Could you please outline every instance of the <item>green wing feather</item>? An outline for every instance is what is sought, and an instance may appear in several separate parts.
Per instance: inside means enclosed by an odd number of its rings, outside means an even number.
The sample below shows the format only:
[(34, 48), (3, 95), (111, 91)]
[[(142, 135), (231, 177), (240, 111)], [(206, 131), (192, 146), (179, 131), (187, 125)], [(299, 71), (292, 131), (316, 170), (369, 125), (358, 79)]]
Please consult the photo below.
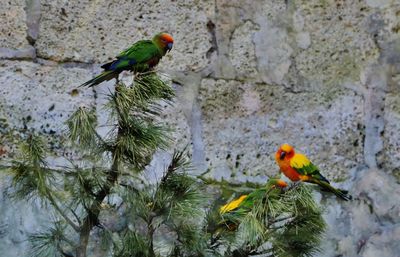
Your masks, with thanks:
[(157, 64), (158, 61), (162, 56), (161, 52), (157, 46), (150, 40), (142, 40), (137, 42), (127, 49), (121, 52), (116, 58), (116, 60), (114, 60), (101, 66), (104, 70), (101, 74), (90, 80), (81, 85), (80, 87), (85, 86), (94, 86), (104, 81), (109, 80), (113, 78), (118, 78), (119, 73), (125, 70), (131, 70), (137, 72), (141, 72), (146, 71), (150, 68), (150, 62), (156, 62), (153, 65)]
[(305, 155), (301, 154), (295, 154), (295, 156), (291, 159), (290, 164), (292, 168), (296, 170), (299, 174), (303, 175), (307, 175), (316, 179), (319, 179), (328, 183), (330, 182), (325, 178), (325, 177), (320, 174), (319, 168), (310, 161)]
[(136, 64), (143, 64), (155, 57), (161, 58), (162, 56), (160, 51), (158, 47), (150, 40), (141, 40), (143, 41), (139, 41), (134, 44), (129, 48), (121, 52), (117, 57), (117, 59), (123, 60), (125, 60), (121, 62), (121, 65), (127, 65), (130, 61), (134, 60)]
[(329, 191), (333, 193), (342, 199), (347, 201), (351, 199), (351, 197), (346, 190), (337, 189), (331, 186), (329, 181), (323, 176), (319, 173), (319, 168), (310, 161), (308, 159), (305, 155), (300, 154), (296, 154), (292, 159), (290, 163), (291, 167), (295, 169), (299, 174), (304, 175), (308, 175), (308, 179), (306, 181), (311, 183), (318, 184), (322, 188), (327, 191)]
[(317, 166), (310, 162), (308, 165), (305, 165), (300, 168), (295, 168), (295, 170), (299, 173), (303, 175), (314, 175), (319, 174), (319, 168)]

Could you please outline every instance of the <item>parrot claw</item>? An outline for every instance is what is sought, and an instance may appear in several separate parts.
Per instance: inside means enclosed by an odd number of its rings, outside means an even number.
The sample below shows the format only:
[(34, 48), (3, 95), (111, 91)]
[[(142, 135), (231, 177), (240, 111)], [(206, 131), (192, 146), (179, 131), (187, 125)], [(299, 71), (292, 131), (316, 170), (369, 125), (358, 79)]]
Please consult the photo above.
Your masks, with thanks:
[(289, 185), (283, 188), (280, 188), (285, 192), (289, 191), (291, 190), (298, 186), (298, 182), (291, 182)]
[(288, 188), (287, 186), (288, 189), (286, 190), (291, 190), (296, 188), (297, 187), (301, 184), (301, 181), (294, 181), (296, 182), (292, 182)]

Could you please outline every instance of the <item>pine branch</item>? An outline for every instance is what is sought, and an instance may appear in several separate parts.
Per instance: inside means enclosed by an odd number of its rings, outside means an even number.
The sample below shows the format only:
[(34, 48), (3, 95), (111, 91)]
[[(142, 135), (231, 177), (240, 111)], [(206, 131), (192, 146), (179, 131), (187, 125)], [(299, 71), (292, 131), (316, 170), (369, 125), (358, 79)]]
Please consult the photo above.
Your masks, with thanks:
[(287, 216), (289, 217), (276, 218), (278, 219), (273, 219), (269, 222), (267, 223), (270, 225), (273, 223), (277, 223), (288, 220), (294, 218), (294, 216)]
[[(193, 180), (178, 172), (185, 164), (182, 152), (174, 154), (173, 161), (166, 172), (167, 174), (157, 189), (153, 188), (149, 185), (143, 185), (147, 191), (143, 192), (128, 184), (133, 181), (135, 173), (130, 175), (122, 171), (127, 165), (132, 173), (142, 171), (149, 163), (155, 151), (166, 147), (169, 139), (167, 135), (168, 129), (160, 123), (160, 116), (165, 102), (170, 103), (174, 94), (173, 89), (158, 77), (154, 72), (137, 76), (132, 85), (128, 87), (121, 83), (116, 84), (115, 91), (110, 97), (110, 107), (116, 123), (107, 136), (103, 138), (96, 131), (98, 125), (95, 111), (81, 107), (65, 121), (68, 128), (68, 140), (72, 142), (72, 146), (83, 154), (81, 159), (85, 165), (84, 169), (70, 161), (70, 166), (58, 168), (49, 168), (46, 163), (46, 144), (38, 137), (31, 134), (21, 148), (22, 161), (12, 163), (9, 167), (5, 165), (0, 167), (9, 170), (13, 173), (13, 183), (19, 196), (26, 197), (38, 196), (46, 199), (65, 224), (66, 229), (57, 226), (49, 232), (36, 236), (36, 256), (60, 255), (68, 257), (74, 256), (66, 250), (65, 246), (73, 248), (76, 257), (86, 257), (91, 232), (95, 226), (100, 226), (99, 219), (102, 203), (107, 196), (122, 189), (138, 198), (131, 202), (138, 205), (132, 207), (142, 210), (141, 216), (147, 223), (147, 231), (145, 235), (126, 229), (125, 239), (130, 243), (121, 248), (115, 244), (115, 256), (155, 256), (154, 241), (155, 232), (161, 225), (171, 221), (181, 225), (190, 214), (193, 221), (197, 217), (200, 204), (198, 189), (194, 185)], [(93, 164), (103, 157), (112, 159), (110, 167), (102, 168)], [(67, 233), (76, 233), (80, 236), (76, 244), (67, 238)], [(126, 184), (118, 181), (121, 175), (127, 180)]]
[(97, 122), (97, 118), (94, 110), (89, 111), (85, 108), (79, 107), (77, 111), (70, 116), (66, 123), (69, 129), (69, 138), (72, 142), (76, 142), (78, 146), (79, 146), (85, 149), (93, 149), (96, 143), (96, 138), (101, 138), (96, 131)]
[(86, 251), (89, 240), (90, 232), (94, 226), (98, 225), (98, 219), (100, 211), (100, 204), (102, 203), (106, 196), (110, 194), (111, 189), (117, 180), (118, 176), (119, 164), (119, 159), (118, 155), (114, 153), (113, 158), (113, 163), (107, 177), (107, 183), (96, 195), (94, 203), (87, 209), (88, 214), (83, 220), (79, 234), (79, 245), (77, 249), (77, 257), (86, 257)]
[(49, 200), (52, 205), (56, 210), (64, 219), (77, 233), (78, 231), (79, 233), (80, 229), (79, 225), (75, 224), (64, 212), (58, 205), (57, 203), (50, 192), (47, 192), (46, 196), (48, 200)]
[(166, 182), (173, 172), (177, 171), (179, 168), (183, 168), (188, 167), (189, 164), (184, 155), (186, 147), (181, 151), (177, 151), (175, 150), (173, 154), (172, 159), (169, 165), (168, 166), (167, 170), (163, 176), (161, 180), (161, 186), (166, 183)]
[(139, 190), (134, 187), (131, 185), (125, 184), (121, 182), (119, 182), (119, 185), (125, 188), (130, 189), (128, 190), (135, 193), (139, 193)]
[(81, 225), (81, 221), (79, 217), (75, 211), (71, 208), (68, 208), (75, 218), (77, 221), (80, 228)]
[(61, 244), (62, 242), (66, 242), (68, 244), (72, 247), (76, 246), (74, 243), (64, 236), (64, 228), (62, 227), (60, 222), (54, 222), (54, 227), (49, 228), (47, 231), (30, 234), (28, 238), (32, 246), (30, 253), (30, 256), (34, 257), (53, 256), (58, 256), (57, 253), (58, 252), (62, 254), (69, 255), (69, 254), (65, 252)]
[[(41, 167), (42, 170), (47, 173), (55, 173), (59, 174), (63, 176), (75, 176), (77, 175), (72, 172), (66, 172), (64, 169), (66, 167), (59, 167), (63, 169), (58, 169), (46, 167)], [(10, 170), (16, 166), (14, 165), (0, 165), (0, 170)], [(16, 163), (15, 161), (14, 164)]]
[[(233, 243), (233, 251), (227, 251), (228, 256), (244, 256), (255, 255), (261, 253), (273, 256), (310, 256), (310, 254), (318, 250), (318, 243), (324, 230), (325, 225), (321, 215), (321, 209), (317, 206), (312, 197), (310, 189), (304, 184), (283, 191), (275, 187), (271, 184), (267, 183), (266, 187), (257, 189), (247, 196), (237, 208), (222, 214), (218, 235), (212, 238), (209, 244), (211, 249), (213, 244), (218, 244), (218, 241), (230, 249)], [(266, 242), (271, 243), (271, 248), (266, 250), (261, 247)], [(232, 238), (228, 247), (226, 242), (220, 240), (227, 240), (229, 235)], [(237, 229), (237, 233), (233, 234), (232, 230)], [(226, 233), (221, 233), (221, 229), (226, 231)]]

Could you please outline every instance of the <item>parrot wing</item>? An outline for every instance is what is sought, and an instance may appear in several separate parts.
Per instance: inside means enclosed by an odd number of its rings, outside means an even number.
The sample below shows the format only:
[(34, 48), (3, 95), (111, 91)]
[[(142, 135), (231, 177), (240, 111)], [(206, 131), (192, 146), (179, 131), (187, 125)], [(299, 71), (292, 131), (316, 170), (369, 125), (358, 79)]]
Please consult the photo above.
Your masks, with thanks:
[(346, 190), (337, 189), (331, 186), (329, 181), (323, 176), (320, 173), (318, 167), (313, 164), (305, 155), (299, 154), (295, 154), (290, 161), (290, 166), (294, 169), (300, 174), (307, 177), (305, 181), (319, 185), (324, 190), (332, 192), (340, 198), (347, 201), (351, 199), (351, 197)]
[(243, 195), (238, 198), (226, 204), (219, 209), (220, 214), (225, 214), (223, 213), (229, 212), (238, 208), (241, 203), (247, 198), (247, 195)]
[(269, 191), (276, 188), (276, 186), (280, 188), (286, 187), (288, 185), (283, 180), (277, 179), (270, 179), (266, 185), (265, 187), (256, 189), (249, 194), (247, 195), (242, 195), (238, 198), (226, 204), (219, 209), (220, 214), (229, 213), (227, 212), (237, 211), (238, 209), (245, 210), (246, 212), (252, 209), (256, 201), (260, 201), (261, 200), (266, 196), (267, 192), (268, 192), (272, 193)]
[(117, 58), (121, 58), (136, 59), (138, 63), (144, 62), (153, 57), (157, 55), (161, 55), (161, 54), (157, 46), (150, 40), (142, 40), (137, 42), (127, 49), (126, 49), (120, 53), (117, 57)]
[(246, 212), (250, 210), (253, 206), (254, 202), (255, 199), (259, 199), (260, 198), (264, 195), (266, 190), (263, 188), (259, 189), (257, 189), (252, 192), (248, 195), (242, 195), (238, 198), (229, 202), (223, 206), (219, 209), (219, 213), (222, 214), (236, 212)]
[(319, 179), (328, 183), (330, 182), (325, 178), (325, 177), (320, 174), (319, 169), (319, 168), (310, 161), (305, 155), (299, 154), (295, 154), (290, 161), (290, 166), (297, 171), (300, 175), (310, 176), (316, 179)]
[(127, 49), (123, 51), (116, 57), (118, 59), (106, 64), (100, 66), (106, 70), (123, 70), (128, 69), (135, 65), (142, 65), (156, 58), (160, 59), (162, 56), (157, 46), (150, 40), (143, 40), (137, 42)]

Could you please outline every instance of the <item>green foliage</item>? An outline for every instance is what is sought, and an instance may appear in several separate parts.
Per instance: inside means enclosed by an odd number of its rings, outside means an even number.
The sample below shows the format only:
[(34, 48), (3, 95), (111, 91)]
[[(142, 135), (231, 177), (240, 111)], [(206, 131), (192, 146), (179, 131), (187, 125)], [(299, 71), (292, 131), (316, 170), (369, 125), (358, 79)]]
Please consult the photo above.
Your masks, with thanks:
[(154, 100), (161, 99), (168, 101), (172, 101), (175, 94), (172, 88), (162, 80), (158, 76), (155, 72), (150, 72), (150, 73), (136, 77), (135, 80), (136, 84), (132, 89), (132, 101), (141, 105), (154, 104)]
[(120, 244), (119, 243), (120, 248), (116, 247), (115, 248), (115, 257), (143, 257), (150, 256), (150, 247), (151, 247), (150, 243), (145, 239), (148, 239), (144, 237), (133, 231), (127, 231), (123, 236), (123, 237)]
[(166, 137), (163, 127), (158, 125), (148, 123), (142, 120), (137, 120), (133, 118), (129, 118), (128, 123), (122, 123), (120, 127), (119, 133), (115, 143), (115, 152), (119, 155), (124, 158), (124, 160), (134, 165), (139, 169), (141, 169), (149, 163), (154, 152), (158, 148), (164, 148), (167, 144)]
[(96, 146), (97, 132), (96, 134), (97, 118), (94, 110), (89, 110), (83, 107), (79, 107), (77, 111), (70, 116), (66, 123), (68, 127), (68, 132), (69, 138), (72, 142), (76, 142), (76, 144), (84, 149), (92, 149)]
[(65, 256), (65, 253), (63, 249), (63, 244), (68, 241), (65, 237), (65, 227), (59, 222), (53, 222), (54, 227), (50, 227), (45, 231), (37, 232), (29, 235), (29, 240), (32, 245), (31, 250), (28, 256), (35, 257), (51, 256), (58, 257)]
[(168, 143), (167, 129), (160, 123), (156, 119), (162, 110), (159, 106), (161, 100), (169, 102), (173, 99), (174, 93), (170, 86), (160, 79), (155, 73), (152, 72), (135, 78), (133, 87), (127, 87), (121, 84), (116, 86), (116, 92), (109, 96), (110, 100), (109, 107), (111, 112), (115, 114), (118, 124), (114, 126), (113, 133), (111, 133), (111, 139), (106, 140), (111, 142), (112, 148), (115, 149), (115, 153), (126, 161), (134, 165), (136, 169), (141, 170), (148, 164), (155, 150), (166, 147)]
[(45, 155), (47, 150), (43, 141), (38, 135), (30, 135), (25, 142), (21, 143), (20, 148), (20, 155), (19, 159), (13, 161), (11, 168), (9, 169), (13, 177), (13, 185), (15, 188), (14, 196), (20, 199), (29, 199), (36, 196), (40, 197), (44, 197), (48, 194), (49, 190), (48, 186), (54, 178), (52, 173), (47, 170), (46, 167)]
[[(38, 197), (51, 207), (57, 219), (49, 229), (29, 236), (32, 246), (31, 257), (62, 256), (87, 257), (87, 246), (96, 242), (92, 237), (101, 237), (101, 248), (116, 257), (141, 256), (145, 257), (166, 256), (176, 257), (191, 256), (245, 256), (257, 254), (286, 257), (293, 256), (309, 256), (316, 251), (324, 226), (320, 210), (313, 200), (309, 188), (302, 185), (283, 191), (268, 184), (251, 192), (239, 208), (221, 215), (218, 211), (221, 202), (211, 202), (211, 197), (206, 196), (206, 187), (188, 173), (191, 169), (186, 150), (176, 151), (160, 179), (150, 184), (143, 175), (155, 151), (165, 148), (169, 144), (168, 129), (164, 126), (160, 117), (165, 102), (170, 103), (174, 95), (173, 89), (154, 72), (136, 76), (132, 85), (117, 84), (114, 92), (109, 95), (108, 109), (111, 117), (107, 124), (99, 124), (94, 110), (79, 108), (66, 122), (71, 149), (66, 150), (79, 152), (80, 156), (74, 160), (66, 160), (66, 166), (50, 168), (46, 161), (48, 155), (45, 141), (36, 135), (30, 135), (20, 148), (21, 153), (9, 169), (13, 178), (14, 194), (20, 198)], [(117, 229), (103, 220), (109, 214), (122, 224)], [(106, 136), (100, 136), (95, 130), (100, 126), (111, 128)]]
[[(206, 245), (202, 231), (202, 221), (204, 214), (204, 209), (207, 203), (207, 199), (204, 195), (198, 182), (194, 178), (185, 174), (190, 167), (183, 150), (182, 152), (175, 152), (172, 159), (159, 183), (146, 185), (142, 190), (138, 190), (125, 191), (125, 202), (128, 206), (128, 212), (130, 215), (130, 220), (136, 231), (140, 231), (140, 228), (144, 228), (140, 235), (135, 234), (135, 238), (143, 238), (142, 242), (148, 242), (145, 244), (131, 244), (131, 236), (122, 239), (122, 244), (127, 252), (133, 252), (142, 247), (144, 248), (140, 250), (141, 256), (156, 256), (161, 253), (154, 252), (153, 246), (153, 242), (156, 234), (161, 233), (166, 233), (172, 235), (176, 239), (165, 248), (171, 249), (170, 256), (192, 256), (196, 253), (201, 252)], [(203, 240), (203, 245), (199, 242)]]
[(272, 241), (275, 256), (285, 257), (296, 256), (310, 256), (318, 251), (318, 247), (323, 233), (325, 229), (325, 223), (321, 215), (322, 211), (312, 199), (311, 192), (308, 186), (302, 185), (293, 190), (293, 193), (286, 196), (282, 199), (284, 203), (289, 204), (291, 208), (287, 215), (294, 215), (293, 218), (288, 219), (284, 224), (275, 225), (275, 227), (279, 226), (280, 228), (273, 234)]
[[(82, 153), (79, 160), (66, 160), (67, 166), (49, 168), (46, 162), (48, 154), (46, 144), (38, 135), (31, 135), (21, 144), (19, 157), (14, 161), (9, 169), (13, 177), (14, 195), (20, 198), (25, 198), (39, 197), (43, 202), (51, 205), (64, 226), (68, 228), (61, 231), (56, 227), (45, 232), (32, 236), (33, 249), (37, 256), (51, 256), (57, 252), (61, 254), (63, 246), (54, 244), (55, 238), (62, 239), (73, 238), (71, 246), (77, 256), (86, 256), (86, 249), (91, 231), (97, 226), (102, 227), (99, 218), (108, 197), (112, 194), (119, 193), (121, 177), (130, 183), (136, 180), (135, 174), (142, 171), (149, 163), (155, 151), (166, 147), (168, 143), (167, 128), (158, 120), (162, 110), (160, 103), (171, 101), (174, 95), (173, 89), (154, 72), (137, 75), (132, 85), (127, 86), (121, 83), (117, 84), (114, 92), (109, 95), (110, 102), (109, 109), (114, 116), (110, 124), (98, 124), (96, 113), (94, 109), (80, 108), (66, 120), (68, 140), (73, 144), (64, 144), (73, 149), (65, 149)], [(177, 201), (170, 201), (174, 208), (168, 207), (172, 216), (191, 208), (189, 204), (182, 204)], [(108, 135), (103, 137), (96, 132), (97, 126), (105, 126), (110, 128)], [(170, 200), (172, 196), (164, 190), (155, 190), (164, 198)], [(139, 234), (133, 230), (134, 234), (130, 233), (126, 234), (126, 238), (139, 239)], [(188, 200), (193, 192), (187, 188)], [(128, 190), (134, 190), (135, 185)], [(40, 240), (44, 244), (37, 244)]]
[[(245, 256), (259, 254), (267, 254), (267, 256), (279, 256), (283, 257), (298, 256), (310, 256), (318, 250), (319, 243), (325, 228), (325, 223), (321, 215), (322, 211), (315, 202), (312, 196), (311, 189), (307, 186), (302, 184), (291, 187), (285, 190), (267, 184), (266, 187), (261, 188), (254, 191), (247, 197), (237, 209), (221, 214), (220, 219), (220, 227), (213, 233), (217, 235), (217, 240), (227, 239), (226, 243), (220, 243), (228, 250), (223, 253), (224, 256)], [(265, 247), (265, 242), (269, 242), (269, 246)]]
[(20, 147), (21, 149), (22, 157), (24, 161), (29, 162), (34, 166), (38, 166), (46, 163), (45, 160), (45, 155), (47, 150), (45, 145), (42, 139), (38, 136), (34, 135), (30, 135), (27, 139), (26, 142), (22, 143)]

